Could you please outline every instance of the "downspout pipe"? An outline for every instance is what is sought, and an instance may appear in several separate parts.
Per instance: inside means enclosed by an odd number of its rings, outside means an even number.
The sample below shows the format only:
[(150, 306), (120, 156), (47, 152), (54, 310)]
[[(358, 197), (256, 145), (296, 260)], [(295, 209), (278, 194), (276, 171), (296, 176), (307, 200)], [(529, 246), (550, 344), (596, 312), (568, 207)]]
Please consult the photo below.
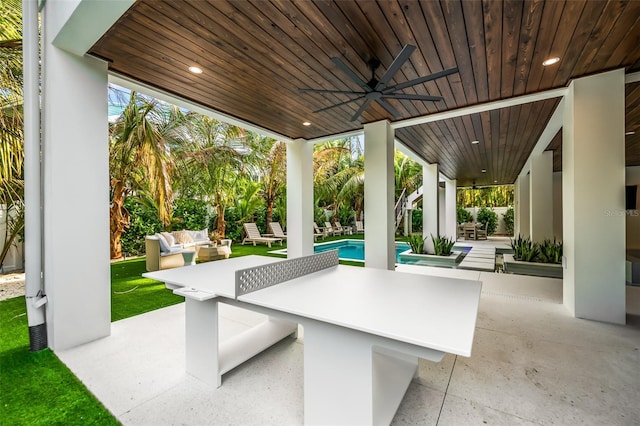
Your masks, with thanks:
[(22, 0), (23, 18), (23, 40), (24, 116), (24, 173), (25, 195), (25, 292), (30, 344), (30, 350), (34, 352), (47, 348), (48, 344), (45, 317), (45, 307), (47, 300), (43, 290), (42, 245), (42, 234), (41, 153), (40, 84), (38, 0)]

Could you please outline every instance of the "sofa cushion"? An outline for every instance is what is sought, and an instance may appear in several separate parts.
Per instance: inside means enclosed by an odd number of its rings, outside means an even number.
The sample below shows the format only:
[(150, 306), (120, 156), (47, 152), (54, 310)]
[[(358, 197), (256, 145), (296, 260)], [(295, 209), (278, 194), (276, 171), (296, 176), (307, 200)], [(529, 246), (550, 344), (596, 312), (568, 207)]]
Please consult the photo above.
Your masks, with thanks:
[(161, 235), (163, 235), (165, 238), (169, 246), (172, 246), (176, 244), (177, 243), (172, 233), (166, 232), (162, 232)]
[(165, 237), (165, 236), (160, 233), (158, 233), (154, 235), (158, 238), (160, 246), (160, 251), (166, 253), (170, 252), (171, 243), (170, 245)]
[(182, 230), (184, 231), (175, 231), (173, 234), (175, 238), (176, 243), (181, 244), (186, 244), (184, 245), (190, 244), (194, 242), (193, 239), (188, 231)]
[(191, 237), (193, 241), (194, 242), (199, 243), (197, 242), (202, 242), (209, 241), (208, 234), (208, 229), (205, 228), (205, 229), (197, 231), (187, 231)]

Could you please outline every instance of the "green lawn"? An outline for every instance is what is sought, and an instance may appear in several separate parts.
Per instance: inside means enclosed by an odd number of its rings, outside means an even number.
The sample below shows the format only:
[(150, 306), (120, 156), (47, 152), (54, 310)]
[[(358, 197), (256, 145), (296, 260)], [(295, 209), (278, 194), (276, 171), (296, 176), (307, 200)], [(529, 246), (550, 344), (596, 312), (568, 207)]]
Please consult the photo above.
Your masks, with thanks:
[[(119, 424), (116, 420), (52, 352), (48, 349), (35, 353), (29, 351), (28, 329), (24, 296), (0, 302), (0, 425), (82, 425), (97, 424), (102, 425)], [(115, 262), (111, 266), (112, 310), (112, 322), (182, 302), (184, 298), (171, 294), (162, 283), (140, 277), (145, 270), (145, 258)], [(233, 244), (231, 257), (236, 257), (254, 254), (276, 256), (267, 252), (285, 247), (277, 244), (272, 247)], [(341, 239), (346, 237), (329, 237), (325, 241)], [(364, 264), (355, 262), (340, 262), (360, 266)], [(347, 238), (362, 239), (362, 235), (355, 235)]]

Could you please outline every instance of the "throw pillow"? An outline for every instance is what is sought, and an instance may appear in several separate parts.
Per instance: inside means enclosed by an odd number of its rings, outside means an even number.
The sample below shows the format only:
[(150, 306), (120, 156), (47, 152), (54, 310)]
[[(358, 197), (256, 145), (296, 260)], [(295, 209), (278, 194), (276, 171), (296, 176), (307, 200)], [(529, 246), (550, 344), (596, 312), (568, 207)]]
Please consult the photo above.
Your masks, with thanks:
[(191, 236), (188, 232), (189, 231), (182, 230), (184, 231), (180, 231), (174, 232), (174, 236), (177, 244), (186, 244), (193, 243), (193, 240)]
[(167, 232), (162, 232), (161, 234), (164, 236), (169, 246), (172, 246), (176, 244), (174, 237), (171, 233)]
[(167, 241), (165, 237), (160, 233), (158, 233), (154, 235), (158, 238), (160, 246), (160, 251), (165, 253), (170, 251), (170, 245)]

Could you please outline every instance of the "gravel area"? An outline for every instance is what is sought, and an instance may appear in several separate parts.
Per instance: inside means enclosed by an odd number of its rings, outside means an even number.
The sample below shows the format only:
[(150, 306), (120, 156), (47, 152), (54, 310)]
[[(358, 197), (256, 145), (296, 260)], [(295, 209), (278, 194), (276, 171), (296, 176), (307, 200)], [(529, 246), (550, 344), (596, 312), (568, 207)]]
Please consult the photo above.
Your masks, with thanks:
[(25, 276), (24, 272), (16, 272), (0, 275), (0, 301), (24, 295), (25, 293), (24, 282), (25, 284)]

